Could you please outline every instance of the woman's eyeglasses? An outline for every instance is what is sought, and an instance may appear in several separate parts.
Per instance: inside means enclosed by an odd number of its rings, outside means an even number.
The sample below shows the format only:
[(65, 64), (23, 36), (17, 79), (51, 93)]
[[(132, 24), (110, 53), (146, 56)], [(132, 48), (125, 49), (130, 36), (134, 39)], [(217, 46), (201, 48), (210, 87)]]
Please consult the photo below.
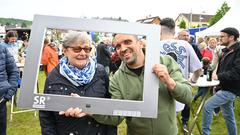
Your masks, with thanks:
[(92, 48), (90, 47), (83, 47), (85, 48), (79, 47), (69, 47), (71, 46), (67, 47), (67, 48), (71, 48), (73, 52), (78, 53), (80, 53), (83, 49), (85, 53), (90, 53)]

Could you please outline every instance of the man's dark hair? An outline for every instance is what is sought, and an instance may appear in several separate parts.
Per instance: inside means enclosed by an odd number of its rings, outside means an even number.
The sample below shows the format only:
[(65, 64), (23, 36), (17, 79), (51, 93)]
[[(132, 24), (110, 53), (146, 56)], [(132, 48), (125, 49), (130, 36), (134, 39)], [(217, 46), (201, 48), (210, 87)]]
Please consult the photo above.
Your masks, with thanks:
[(170, 52), (166, 54), (170, 56), (176, 61), (177, 63), (177, 55), (175, 53), (171, 52)]
[(207, 57), (203, 57), (202, 60), (203, 66), (206, 66), (210, 64), (210, 59)]
[(195, 38), (192, 36), (190, 36), (189, 41), (189, 43), (194, 43)]
[(24, 41), (26, 40), (27, 42), (29, 40), (28, 35), (28, 33), (24, 32), (23, 33), (21, 40)]
[(169, 28), (170, 29), (175, 29), (175, 23), (173, 19), (171, 18), (163, 18), (160, 23), (161, 26), (164, 26)]
[(165, 18), (163, 19), (162, 19), (160, 23), (161, 27), (161, 33), (165, 35), (166, 34), (173, 34), (174, 36), (175, 32), (175, 23), (173, 19), (171, 18)]

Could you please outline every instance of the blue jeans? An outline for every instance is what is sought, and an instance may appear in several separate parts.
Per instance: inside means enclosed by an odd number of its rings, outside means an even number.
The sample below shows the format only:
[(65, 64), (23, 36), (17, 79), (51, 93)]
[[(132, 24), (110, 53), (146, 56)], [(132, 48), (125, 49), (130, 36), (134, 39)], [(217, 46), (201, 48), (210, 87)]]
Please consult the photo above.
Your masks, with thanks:
[(7, 123), (6, 121), (7, 117), (7, 113), (6, 104), (7, 103), (3, 102), (1, 103), (0, 104), (0, 135), (6, 135), (6, 129)]
[(190, 115), (190, 108), (186, 103), (184, 107), (184, 108), (181, 113), (182, 119), (181, 119), (183, 124), (187, 124), (188, 126), (188, 123)]
[(214, 108), (221, 107), (224, 119), (225, 119), (228, 130), (228, 134), (231, 135), (237, 135), (237, 130), (235, 118), (234, 114), (233, 103), (236, 96), (236, 95), (228, 91), (220, 90), (218, 92), (207, 100), (204, 106), (202, 120), (202, 130), (204, 135), (210, 135), (210, 126), (212, 122), (213, 116), (213, 112)]
[(194, 97), (195, 102), (199, 96), (200, 98), (200, 96), (203, 97), (207, 92), (209, 88), (207, 87), (200, 87), (198, 88), (198, 92)]

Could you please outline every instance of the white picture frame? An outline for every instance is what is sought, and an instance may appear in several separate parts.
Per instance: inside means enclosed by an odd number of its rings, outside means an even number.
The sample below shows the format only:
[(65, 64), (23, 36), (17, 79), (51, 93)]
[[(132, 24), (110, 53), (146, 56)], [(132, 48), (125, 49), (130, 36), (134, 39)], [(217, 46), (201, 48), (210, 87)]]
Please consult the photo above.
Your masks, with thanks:
[[(84, 112), (106, 115), (127, 116), (138, 117), (155, 118), (157, 117), (158, 103), (158, 93), (159, 81), (152, 71), (153, 64), (159, 63), (160, 54), (158, 49), (160, 38), (160, 25), (146, 24), (134, 23), (114, 21), (87, 19), (63, 17), (40, 15), (35, 15), (34, 17), (29, 44), (27, 55), (25, 63), (24, 72), (22, 81), (20, 94), (18, 102), (18, 107), (23, 108), (30, 108), (42, 110), (57, 111), (62, 111), (66, 110), (71, 107), (77, 107), (82, 108)], [(132, 34), (137, 35), (145, 35), (146, 37), (147, 44), (145, 60), (145, 68), (143, 97), (142, 101), (127, 100), (113, 99), (97, 98), (87, 97), (75, 97), (63, 95), (57, 95), (49, 94), (37, 93), (35, 88), (37, 81), (41, 56), (46, 30), (47, 28), (60, 29), (65, 29), (89, 31), (116, 33)]]

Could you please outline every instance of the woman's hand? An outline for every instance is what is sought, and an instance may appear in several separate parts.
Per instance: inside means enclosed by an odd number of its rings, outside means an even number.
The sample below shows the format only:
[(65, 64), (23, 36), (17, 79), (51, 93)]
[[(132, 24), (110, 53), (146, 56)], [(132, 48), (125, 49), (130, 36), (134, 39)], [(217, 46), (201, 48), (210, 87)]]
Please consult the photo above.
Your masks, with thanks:
[(80, 118), (85, 116), (89, 114), (82, 112), (82, 109), (81, 109), (77, 107), (78, 108), (71, 108), (73, 107), (70, 108), (64, 112), (65, 111), (61, 111), (60, 110), (59, 115), (65, 115), (67, 117), (75, 117)]
[[(82, 109), (81, 109), (77, 107), (78, 108), (71, 108), (73, 107), (70, 108), (65, 111), (61, 111), (60, 110), (59, 115), (65, 115), (67, 117), (77, 117), (78, 118), (83, 117), (87, 115), (91, 116), (91, 114), (89, 114), (82, 112)], [(78, 94), (72, 93), (71, 92), (71, 96), (76, 97), (80, 97)]]

